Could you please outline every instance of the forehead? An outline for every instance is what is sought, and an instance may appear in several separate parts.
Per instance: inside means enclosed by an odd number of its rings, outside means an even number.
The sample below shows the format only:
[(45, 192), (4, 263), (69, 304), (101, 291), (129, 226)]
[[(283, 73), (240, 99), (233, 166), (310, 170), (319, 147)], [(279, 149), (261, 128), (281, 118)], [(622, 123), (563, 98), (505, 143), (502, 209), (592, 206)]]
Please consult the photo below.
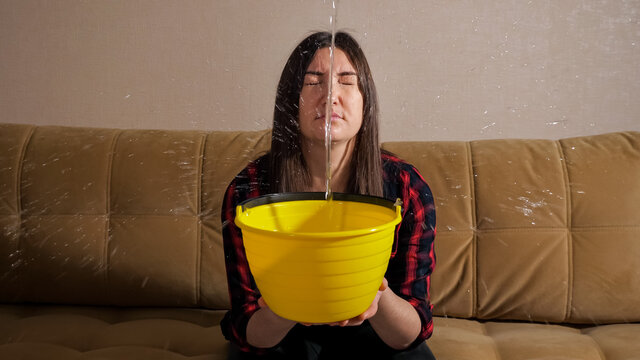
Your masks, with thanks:
[[(330, 65), (330, 48), (326, 47), (317, 50), (308, 68), (309, 71), (328, 72)], [(338, 48), (335, 48), (334, 57), (334, 65), (333, 71), (338, 73), (350, 71), (351, 72), (356, 72), (356, 69), (344, 51)]]

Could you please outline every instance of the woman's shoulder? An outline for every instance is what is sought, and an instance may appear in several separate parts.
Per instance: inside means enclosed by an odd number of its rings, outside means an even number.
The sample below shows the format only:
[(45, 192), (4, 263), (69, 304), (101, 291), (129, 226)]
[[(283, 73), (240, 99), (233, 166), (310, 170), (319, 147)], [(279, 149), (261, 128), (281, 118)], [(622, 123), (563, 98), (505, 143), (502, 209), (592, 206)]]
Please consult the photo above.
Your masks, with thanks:
[(384, 178), (386, 183), (391, 183), (401, 187), (407, 186), (421, 188), (428, 188), (428, 185), (423, 176), (415, 166), (396, 155), (390, 152), (383, 150), (381, 155), (382, 157)]
[(236, 178), (239, 176), (243, 177), (244, 176), (248, 176), (249, 174), (253, 174), (258, 175), (268, 170), (269, 154), (270, 153), (266, 153), (253, 160), (249, 160), (243, 169), (237, 174)]
[(268, 172), (269, 158), (268, 153), (249, 161), (241, 171), (234, 177), (229, 185), (229, 188), (233, 188), (237, 191), (243, 192), (256, 191), (255, 187), (261, 190), (261, 187), (267, 182)]
[(381, 154), (383, 166), (383, 171), (387, 174), (398, 174), (404, 172), (411, 174), (415, 173), (419, 175), (418, 170), (414, 166), (398, 156), (386, 150), (382, 150)]

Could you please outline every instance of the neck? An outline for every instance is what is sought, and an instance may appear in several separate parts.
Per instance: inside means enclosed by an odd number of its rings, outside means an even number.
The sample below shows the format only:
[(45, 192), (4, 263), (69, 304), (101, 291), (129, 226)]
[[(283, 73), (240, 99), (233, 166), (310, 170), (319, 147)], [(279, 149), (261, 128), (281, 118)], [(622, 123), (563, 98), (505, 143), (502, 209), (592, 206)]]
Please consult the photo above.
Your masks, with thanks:
[[(345, 142), (336, 142), (331, 144), (331, 188), (333, 192), (346, 192), (349, 181), (350, 173), (350, 165), (355, 145), (355, 139), (351, 139)], [(324, 142), (303, 141), (302, 147), (303, 155), (309, 171), (311, 179), (309, 191), (313, 191), (322, 192), (326, 191), (326, 148)]]

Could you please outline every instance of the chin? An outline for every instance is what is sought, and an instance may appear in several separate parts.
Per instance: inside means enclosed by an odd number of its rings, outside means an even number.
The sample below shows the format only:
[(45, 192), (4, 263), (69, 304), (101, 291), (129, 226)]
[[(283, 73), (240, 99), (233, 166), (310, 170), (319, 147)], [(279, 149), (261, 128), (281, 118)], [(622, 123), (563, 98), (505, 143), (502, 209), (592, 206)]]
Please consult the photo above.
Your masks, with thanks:
[(348, 142), (354, 140), (355, 140), (356, 136), (355, 135), (351, 136), (336, 136), (332, 135), (332, 143), (344, 142)]

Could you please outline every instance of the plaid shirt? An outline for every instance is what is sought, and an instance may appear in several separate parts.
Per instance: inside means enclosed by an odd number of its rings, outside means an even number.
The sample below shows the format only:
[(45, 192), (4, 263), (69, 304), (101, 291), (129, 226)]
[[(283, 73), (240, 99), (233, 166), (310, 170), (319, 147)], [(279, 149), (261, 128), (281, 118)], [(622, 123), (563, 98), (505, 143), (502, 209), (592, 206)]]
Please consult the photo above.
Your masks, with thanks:
[[(391, 289), (415, 308), (421, 320), (421, 332), (412, 345), (417, 345), (431, 336), (433, 330), (432, 311), (429, 294), (431, 275), (435, 265), (434, 241), (435, 233), (435, 209), (433, 196), (427, 184), (417, 170), (411, 165), (383, 151), (384, 197), (393, 201), (400, 197), (403, 205), (403, 220), (397, 227), (389, 265), (385, 275)], [(269, 185), (267, 177), (268, 156), (263, 156), (248, 165), (230, 184), (225, 194), (222, 210), (222, 228), (226, 268), (231, 306), (221, 323), (222, 332), (227, 339), (235, 343), (244, 351), (261, 352), (247, 343), (246, 336), (246, 329), (249, 319), (259, 308), (258, 301), (260, 295), (249, 269), (240, 229), (234, 224), (236, 205), (245, 200), (268, 193)]]

